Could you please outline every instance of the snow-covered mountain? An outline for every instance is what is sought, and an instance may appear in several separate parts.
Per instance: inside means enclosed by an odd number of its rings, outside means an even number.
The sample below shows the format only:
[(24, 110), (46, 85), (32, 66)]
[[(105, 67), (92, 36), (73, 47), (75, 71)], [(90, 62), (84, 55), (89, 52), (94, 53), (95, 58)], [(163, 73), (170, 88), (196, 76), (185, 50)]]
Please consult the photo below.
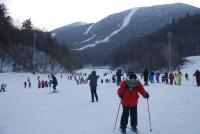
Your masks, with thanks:
[(176, 3), (174, 4), (160, 5), (156, 6), (146, 7), (134, 8), (118, 13), (112, 14), (101, 20), (95, 23), (88, 24), (84, 23), (77, 23), (69, 25), (53, 30), (52, 33), (55, 33), (55, 37), (57, 38), (60, 43), (65, 44), (65, 43), (70, 44), (70, 47), (75, 50), (85, 50), (88, 48), (96, 48), (95, 46), (115, 48), (115, 47), (125, 43), (130, 39), (134, 38), (136, 39), (143, 36), (147, 34), (155, 31), (164, 26), (168, 25), (174, 19), (178, 19), (182, 17), (186, 16), (186, 14), (193, 14), (200, 13), (200, 9), (192, 6), (180, 3)]

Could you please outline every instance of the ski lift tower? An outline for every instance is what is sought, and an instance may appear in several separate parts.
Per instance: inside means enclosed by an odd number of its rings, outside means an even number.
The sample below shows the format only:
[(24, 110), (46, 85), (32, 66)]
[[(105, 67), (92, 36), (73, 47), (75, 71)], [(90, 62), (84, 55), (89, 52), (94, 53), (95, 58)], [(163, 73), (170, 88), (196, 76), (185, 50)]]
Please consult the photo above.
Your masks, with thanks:
[(170, 73), (171, 69), (171, 44), (172, 32), (168, 32), (167, 34), (168, 40), (168, 70)]
[(36, 40), (37, 34), (35, 33), (33, 34), (34, 40), (34, 48), (33, 52), (34, 50), (33, 55), (33, 59), (34, 61), (33, 60), (34, 68), (33, 73), (34, 75), (36, 71), (35, 68), (35, 50)]

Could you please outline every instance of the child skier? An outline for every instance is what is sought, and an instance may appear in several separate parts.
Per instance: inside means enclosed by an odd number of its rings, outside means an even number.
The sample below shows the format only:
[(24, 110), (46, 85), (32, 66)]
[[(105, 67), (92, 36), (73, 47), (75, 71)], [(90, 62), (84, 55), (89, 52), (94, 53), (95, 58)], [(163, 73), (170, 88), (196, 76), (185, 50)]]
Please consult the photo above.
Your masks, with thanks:
[(138, 93), (139, 93), (145, 98), (149, 98), (149, 96), (148, 92), (146, 92), (143, 86), (139, 80), (137, 80), (137, 78), (136, 74), (131, 72), (132, 73), (129, 73), (126, 80), (122, 82), (119, 89), (118, 90), (118, 95), (121, 99), (121, 103), (123, 107), (123, 112), (121, 117), (120, 128), (123, 133), (125, 133), (128, 122), (129, 113), (130, 113), (131, 121), (131, 127), (133, 131), (137, 131), (137, 104), (139, 96)]

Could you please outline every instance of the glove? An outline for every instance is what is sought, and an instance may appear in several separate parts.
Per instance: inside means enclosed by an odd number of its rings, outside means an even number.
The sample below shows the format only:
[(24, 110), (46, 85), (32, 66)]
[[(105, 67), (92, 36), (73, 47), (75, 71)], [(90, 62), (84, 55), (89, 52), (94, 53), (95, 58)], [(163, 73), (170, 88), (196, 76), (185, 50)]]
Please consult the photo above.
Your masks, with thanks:
[(146, 92), (146, 96), (143, 98), (147, 98), (148, 99), (149, 98), (149, 94), (150, 93)]
[(119, 96), (122, 100), (124, 96), (124, 94), (123, 93), (120, 95)]

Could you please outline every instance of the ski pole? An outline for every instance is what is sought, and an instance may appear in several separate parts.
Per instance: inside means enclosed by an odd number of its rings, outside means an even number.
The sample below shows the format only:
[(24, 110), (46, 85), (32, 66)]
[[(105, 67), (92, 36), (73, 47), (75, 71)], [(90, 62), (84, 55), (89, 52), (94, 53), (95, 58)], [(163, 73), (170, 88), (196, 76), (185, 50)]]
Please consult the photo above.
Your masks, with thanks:
[(120, 101), (117, 114), (114, 127), (113, 134), (115, 133), (116, 126), (119, 113), (121, 104), (121, 103)]
[(147, 102), (148, 110), (149, 120), (150, 128), (150, 132), (152, 132), (151, 123), (150, 113), (149, 106), (148, 98), (147, 97)]

